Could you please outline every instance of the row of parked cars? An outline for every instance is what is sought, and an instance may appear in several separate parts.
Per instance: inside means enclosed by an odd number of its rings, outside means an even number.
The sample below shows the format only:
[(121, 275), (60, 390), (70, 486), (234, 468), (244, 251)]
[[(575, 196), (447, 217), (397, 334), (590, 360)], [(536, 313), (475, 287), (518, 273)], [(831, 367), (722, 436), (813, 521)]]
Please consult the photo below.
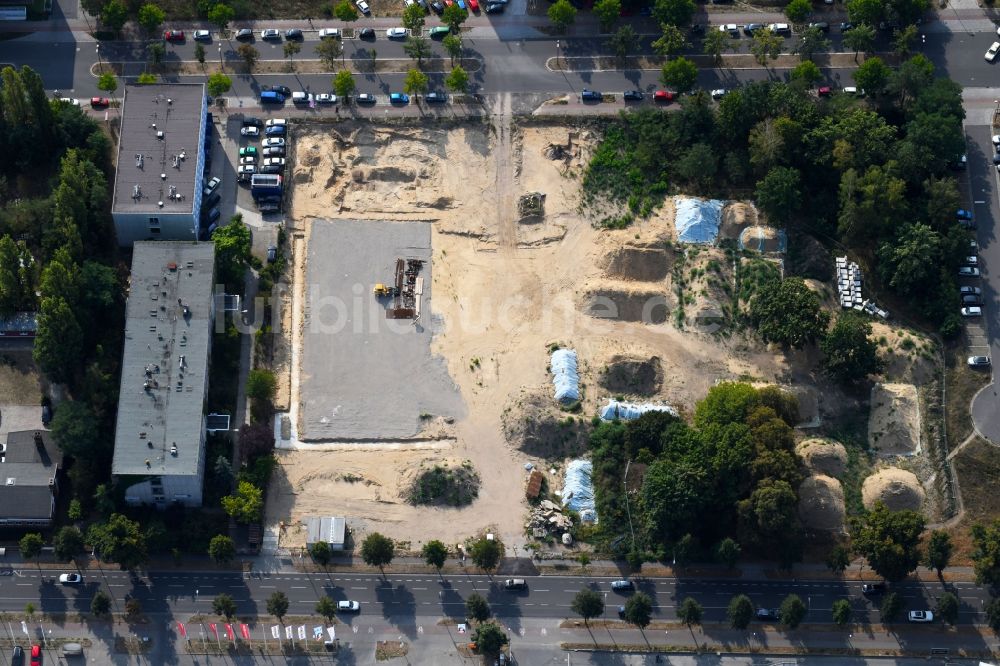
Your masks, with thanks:
[(252, 117), (244, 117), (240, 135), (251, 141), (263, 137), (260, 146), (246, 145), (239, 148), (237, 173), (239, 182), (249, 182), (253, 174), (280, 174), (285, 170), (286, 162), (287, 119), (271, 118), (265, 122), (260, 119)]
[[(315, 93), (304, 91), (292, 91), (289, 87), (281, 85), (262, 86), (260, 97), (261, 104), (283, 105), (289, 98), (296, 106), (312, 108), (316, 105), (330, 105), (353, 100), (356, 104), (370, 106), (377, 104), (377, 97), (370, 93), (358, 93), (349, 100), (342, 100), (332, 93)], [(440, 104), (447, 103), (448, 97), (446, 93), (435, 91), (424, 94), (422, 98), (424, 102), (431, 104)], [(400, 92), (389, 93), (389, 103), (396, 106), (404, 106), (410, 103), (410, 95)], [(260, 136), (260, 127), (245, 125), (241, 131), (243, 135), (252, 138)], [(284, 136), (276, 130), (274, 136)], [(263, 130), (266, 137), (268, 128)]]

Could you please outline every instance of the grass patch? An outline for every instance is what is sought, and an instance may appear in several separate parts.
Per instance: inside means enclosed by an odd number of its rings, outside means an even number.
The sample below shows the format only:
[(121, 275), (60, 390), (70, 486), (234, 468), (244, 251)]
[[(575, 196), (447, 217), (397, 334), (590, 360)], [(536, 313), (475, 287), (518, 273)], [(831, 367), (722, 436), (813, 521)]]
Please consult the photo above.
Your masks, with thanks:
[(411, 504), (461, 507), (470, 504), (478, 495), (480, 477), (467, 460), (459, 467), (454, 469), (444, 465), (436, 465), (429, 469), (420, 472), (405, 494), (406, 500)]
[(953, 450), (973, 432), (973, 427), (970, 409), (972, 398), (981, 388), (989, 383), (989, 373), (975, 370), (968, 367), (967, 362), (968, 353), (960, 341), (949, 343), (945, 350), (946, 369), (945, 374), (947, 402), (945, 406), (945, 414), (948, 451)]
[(872, 473), (873, 469), (871, 452), (869, 451), (867, 437), (867, 409), (861, 409), (850, 418), (832, 425), (830, 430), (824, 435), (843, 444), (848, 456), (845, 471), (839, 479), (843, 487), (845, 502), (845, 511), (848, 516), (862, 514), (864, 510), (861, 491), (863, 480)]
[(971, 550), (971, 541), (968, 528), (975, 523), (991, 520), (1000, 514), (1000, 493), (996, 492), (1000, 479), (1000, 449), (980, 437), (976, 437), (955, 456), (953, 463), (958, 480), (965, 513), (963, 520), (951, 533), (952, 539), (955, 544), (957, 558), (965, 560)]

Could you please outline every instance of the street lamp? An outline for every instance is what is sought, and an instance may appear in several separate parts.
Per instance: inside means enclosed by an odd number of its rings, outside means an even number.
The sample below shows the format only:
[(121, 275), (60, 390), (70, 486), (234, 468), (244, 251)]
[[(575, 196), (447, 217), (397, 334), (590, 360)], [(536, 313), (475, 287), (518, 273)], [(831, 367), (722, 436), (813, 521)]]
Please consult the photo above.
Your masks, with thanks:
[(556, 40), (556, 65), (558, 68), (559, 64), (558, 62), (559, 58), (560, 44), (560, 40)]
[(220, 68), (223, 72), (224, 70), (224, 66), (222, 54), (222, 46), (221, 43), (218, 47), (219, 58), (220, 64)]

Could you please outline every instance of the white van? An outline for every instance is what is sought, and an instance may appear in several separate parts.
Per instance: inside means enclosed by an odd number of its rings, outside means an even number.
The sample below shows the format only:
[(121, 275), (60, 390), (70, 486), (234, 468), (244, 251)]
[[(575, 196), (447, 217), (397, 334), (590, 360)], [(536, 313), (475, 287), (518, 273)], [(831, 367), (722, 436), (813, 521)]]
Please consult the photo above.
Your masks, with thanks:
[(303, 91), (292, 92), (292, 102), (297, 105), (306, 104), (312, 102), (313, 97), (311, 93), (301, 92)]

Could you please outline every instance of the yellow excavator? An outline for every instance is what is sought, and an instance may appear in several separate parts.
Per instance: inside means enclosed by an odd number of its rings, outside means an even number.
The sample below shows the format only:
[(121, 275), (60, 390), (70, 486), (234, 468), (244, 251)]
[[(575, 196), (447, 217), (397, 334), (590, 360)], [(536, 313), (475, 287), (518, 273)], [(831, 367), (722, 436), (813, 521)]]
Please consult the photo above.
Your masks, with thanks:
[(376, 283), (373, 289), (373, 293), (375, 297), (393, 297), (395, 293), (395, 289), (387, 285), (380, 283)]

